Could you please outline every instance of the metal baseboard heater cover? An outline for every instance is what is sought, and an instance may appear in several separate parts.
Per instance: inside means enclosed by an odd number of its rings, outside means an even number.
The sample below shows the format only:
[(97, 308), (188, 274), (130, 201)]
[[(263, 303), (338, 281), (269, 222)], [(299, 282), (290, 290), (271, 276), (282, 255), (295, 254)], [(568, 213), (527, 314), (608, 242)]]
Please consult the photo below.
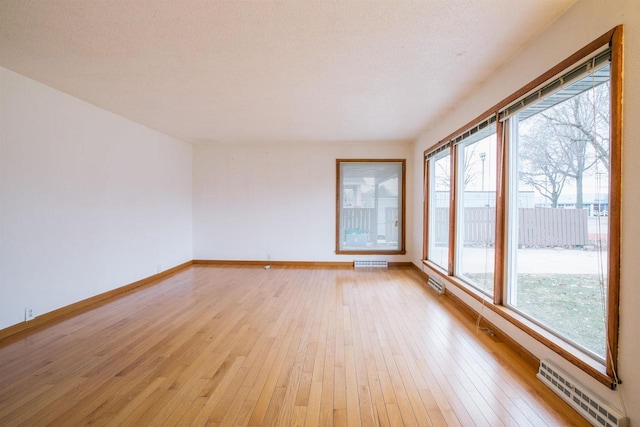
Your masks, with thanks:
[(589, 422), (594, 426), (611, 427), (629, 427), (629, 418), (616, 409), (612, 407), (597, 395), (587, 388), (573, 379), (573, 378), (546, 359), (541, 361), (537, 377), (571, 406)]
[(371, 267), (380, 268), (387, 268), (388, 266), (388, 261), (384, 260), (354, 260), (354, 268), (373, 268)]
[(438, 281), (431, 277), (429, 277), (428, 282), (428, 284), (439, 294), (437, 295), (442, 295), (445, 291), (445, 284)]

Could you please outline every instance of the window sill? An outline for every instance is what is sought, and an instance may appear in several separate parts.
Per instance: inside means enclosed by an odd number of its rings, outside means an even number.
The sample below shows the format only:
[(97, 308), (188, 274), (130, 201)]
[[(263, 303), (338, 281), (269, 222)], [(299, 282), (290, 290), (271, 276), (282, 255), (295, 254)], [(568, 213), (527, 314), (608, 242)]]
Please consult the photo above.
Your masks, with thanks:
[(615, 379), (608, 375), (604, 364), (590, 355), (575, 347), (546, 330), (509, 307), (494, 304), (491, 299), (462, 280), (448, 275), (441, 267), (427, 260), (421, 262), (430, 270), (437, 274), (439, 278), (454, 286), (480, 302), (484, 302), (484, 307), (489, 309), (539, 342), (609, 388), (615, 389), (616, 385)]

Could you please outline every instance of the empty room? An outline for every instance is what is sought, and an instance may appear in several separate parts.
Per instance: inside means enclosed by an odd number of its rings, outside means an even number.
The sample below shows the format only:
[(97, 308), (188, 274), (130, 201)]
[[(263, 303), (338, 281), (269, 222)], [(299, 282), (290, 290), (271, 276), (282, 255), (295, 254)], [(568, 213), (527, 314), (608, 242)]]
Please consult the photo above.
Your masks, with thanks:
[(414, 1), (0, 0), (0, 426), (78, 425), (487, 426), (629, 426), (640, 421), (639, 291), (640, 208), (640, 143), (640, 3), (636, 0), (420, 0)]

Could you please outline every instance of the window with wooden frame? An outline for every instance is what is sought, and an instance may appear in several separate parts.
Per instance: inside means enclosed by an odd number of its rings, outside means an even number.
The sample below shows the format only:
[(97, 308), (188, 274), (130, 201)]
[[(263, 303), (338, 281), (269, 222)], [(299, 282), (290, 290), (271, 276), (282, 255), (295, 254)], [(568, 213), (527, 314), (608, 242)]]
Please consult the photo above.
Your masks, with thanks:
[[(434, 271), (598, 380), (614, 389), (618, 382), (616, 372), (618, 328), (620, 241), (622, 74), (622, 26), (605, 34), (425, 152), (425, 211), (424, 263)], [(447, 212), (449, 225), (446, 255), (433, 243), (443, 231), (439, 230), (438, 193), (437, 159), (444, 151), (449, 157), (447, 176), (451, 177)], [(446, 257), (447, 264), (438, 261)]]
[(405, 173), (406, 161), (402, 159), (337, 159), (336, 167), (336, 254), (405, 254)]
[(478, 126), (454, 139), (452, 143), (457, 153), (456, 158), (455, 171), (457, 175), (456, 185), (455, 210), (455, 251), (454, 274), (479, 291), (492, 297), (494, 287), (496, 186), (496, 146), (496, 132), (495, 115), (490, 118), (481, 122)]
[(432, 231), (428, 234), (427, 242), (428, 246), (428, 259), (447, 271), (449, 267), (450, 226), (451, 174), (450, 176), (451, 165), (451, 158), (449, 146), (446, 146), (436, 152), (431, 153), (427, 160), (427, 170), (429, 184), (428, 197), (429, 220), (428, 229)]

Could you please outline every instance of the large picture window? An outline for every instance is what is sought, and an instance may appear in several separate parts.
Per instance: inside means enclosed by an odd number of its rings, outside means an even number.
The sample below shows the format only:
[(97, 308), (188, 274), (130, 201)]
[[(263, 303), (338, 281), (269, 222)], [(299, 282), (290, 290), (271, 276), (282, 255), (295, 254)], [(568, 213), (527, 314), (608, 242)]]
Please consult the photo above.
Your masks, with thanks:
[(610, 68), (608, 62), (592, 70), (575, 82), (519, 111), (508, 119), (510, 159), (509, 225), (508, 254), (508, 304), (541, 325), (558, 334), (604, 361), (606, 350), (605, 318), (606, 314), (608, 231), (609, 210), (610, 120)]
[(436, 273), (605, 384), (615, 388), (617, 380), (616, 372), (618, 321), (620, 245), (622, 65), (621, 26), (595, 41), (425, 152), (425, 222), (424, 263)]
[(496, 202), (496, 126), (493, 122), (474, 134), (462, 139), (456, 146), (458, 151), (458, 159), (457, 171), (458, 175), (456, 219), (456, 241), (455, 274), (465, 280), (472, 286), (489, 296), (493, 296), (494, 284), (494, 258)]
[(337, 212), (336, 253), (354, 253), (371, 254), (375, 253), (394, 254), (405, 253), (404, 238), (404, 212), (405, 160), (388, 160), (337, 160)]

